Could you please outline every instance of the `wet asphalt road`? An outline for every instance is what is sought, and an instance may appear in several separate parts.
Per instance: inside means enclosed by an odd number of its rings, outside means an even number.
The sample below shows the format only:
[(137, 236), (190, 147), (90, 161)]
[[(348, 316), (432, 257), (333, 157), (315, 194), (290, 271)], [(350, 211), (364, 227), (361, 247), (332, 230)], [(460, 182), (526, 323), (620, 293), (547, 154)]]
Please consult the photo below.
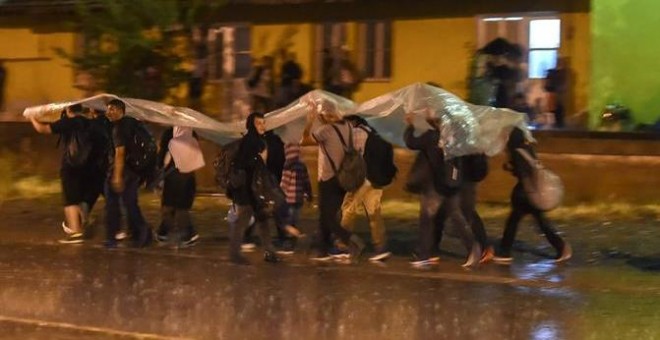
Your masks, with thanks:
[(660, 276), (658, 270), (643, 270), (615, 260), (592, 264), (580, 259), (584, 254), (576, 254), (576, 261), (563, 265), (532, 255), (518, 256), (512, 266), (486, 265), (471, 271), (461, 269), (461, 257), (444, 256), (440, 264), (424, 270), (410, 269), (405, 255), (396, 256), (381, 266), (365, 262), (356, 265), (311, 263), (304, 254), (297, 254), (276, 265), (263, 263), (258, 252), (247, 254), (253, 265), (236, 267), (227, 261), (227, 243), (222, 234), (211, 234), (195, 247), (186, 249), (158, 246), (145, 249), (104, 249), (96, 242), (83, 245), (59, 245), (55, 241), (60, 231), (42, 224), (54, 224), (58, 215), (16, 217), (17, 212), (2, 211), (7, 222), (0, 227), (5, 236), (0, 243), (0, 339), (117, 339), (148, 338), (225, 339), (660, 339)]

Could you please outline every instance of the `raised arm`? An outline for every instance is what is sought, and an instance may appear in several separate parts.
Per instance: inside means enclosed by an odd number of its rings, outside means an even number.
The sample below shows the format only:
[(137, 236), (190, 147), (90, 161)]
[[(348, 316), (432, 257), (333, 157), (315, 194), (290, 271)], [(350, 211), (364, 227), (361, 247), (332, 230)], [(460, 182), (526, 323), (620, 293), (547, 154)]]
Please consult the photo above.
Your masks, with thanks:
[(35, 117), (30, 117), (30, 120), (34, 129), (39, 133), (44, 134), (52, 134), (52, 130), (51, 129), (50, 124), (40, 123), (42, 122), (37, 121)]

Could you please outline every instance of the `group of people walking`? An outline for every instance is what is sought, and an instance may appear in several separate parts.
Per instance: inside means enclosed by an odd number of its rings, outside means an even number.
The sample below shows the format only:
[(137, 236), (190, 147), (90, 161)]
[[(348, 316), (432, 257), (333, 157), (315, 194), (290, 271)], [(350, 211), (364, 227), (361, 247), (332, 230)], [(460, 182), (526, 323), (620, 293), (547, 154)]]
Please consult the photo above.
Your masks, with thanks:
[[(60, 135), (59, 143), (64, 147), (60, 171), (65, 219), (62, 226), (67, 235), (59, 243), (78, 244), (93, 237), (90, 216), (92, 208), (100, 195), (105, 196), (105, 214), (106, 234), (104, 244), (106, 248), (115, 248), (121, 240), (129, 236), (134, 247), (146, 247), (152, 243), (154, 234), (144, 217), (139, 205), (139, 189), (147, 180), (163, 182), (162, 201), (162, 223), (155, 234), (158, 241), (167, 241), (171, 229), (186, 230), (180, 238), (181, 245), (191, 245), (200, 238), (193, 226), (188, 210), (192, 207), (196, 189), (194, 171), (204, 166), (203, 155), (191, 128), (174, 127), (165, 131), (161, 140), (159, 158), (155, 142), (142, 122), (126, 115), (126, 104), (117, 98), (108, 102), (106, 113), (98, 113), (79, 104), (71, 105), (63, 111), (60, 119), (52, 123), (43, 123), (34, 118), (29, 118), (37, 133)], [(120, 230), (122, 213), (125, 212), (128, 231)]]
[[(300, 242), (315, 243), (317, 252), (310, 260), (317, 261), (338, 260), (356, 262), (362, 257), (366, 247), (365, 242), (353, 230), (355, 215), (363, 207), (369, 221), (374, 252), (369, 261), (383, 261), (391, 256), (381, 209), (382, 190), (393, 180), (396, 170), (391, 148), (365, 120), (358, 116), (342, 117), (330, 107), (322, 112), (309, 112), (301, 141), (285, 144), (273, 131), (266, 131), (265, 116), (255, 111), (246, 119), (246, 132), (230, 156), (228, 170), (222, 180), (232, 204), (228, 214), (230, 261), (237, 264), (250, 263), (241, 253), (251, 248), (252, 226), (258, 227), (265, 262), (278, 262)], [(195, 171), (206, 165), (196, 136), (191, 128), (173, 127), (164, 132), (157, 151), (150, 144), (143, 122), (127, 116), (125, 104), (119, 99), (108, 102), (106, 114), (100, 114), (76, 104), (68, 107), (57, 122), (46, 124), (31, 117), (32, 124), (39, 133), (58, 134), (65, 149), (62, 161), (61, 173), (65, 220), (63, 227), (67, 234), (61, 243), (80, 243), (89, 238), (90, 211), (101, 194), (105, 196), (106, 247), (114, 248), (125, 233), (120, 231), (122, 205), (125, 210), (132, 244), (136, 247), (146, 247), (154, 240), (188, 246), (195, 244), (199, 238), (189, 214), (196, 192)], [(499, 248), (489, 243), (482, 221), (476, 209), (477, 185), (488, 174), (488, 159), (483, 153), (449, 159), (440, 145), (441, 121), (430, 112), (426, 118), (407, 113), (403, 123), (407, 126), (404, 136), (406, 146), (418, 154), (407, 177), (406, 190), (419, 195), (420, 203), (418, 240), (411, 265), (418, 267), (432, 265), (438, 261), (439, 248), (446, 225), (452, 226), (458, 233), (466, 249), (465, 267), (473, 267), (488, 261), (507, 263), (512, 261), (511, 250), (519, 222), (526, 215), (532, 215), (556, 252), (556, 261), (564, 261), (572, 257), (571, 247), (555, 231), (541, 210), (532, 204), (521, 181), (532, 174), (531, 166), (517, 150), (522, 149), (535, 157), (534, 150), (520, 129), (514, 128), (507, 143), (508, 161), (505, 167), (519, 180), (511, 194), (511, 210)], [(301, 144), (318, 144), (318, 231), (314, 240), (300, 229), (299, 216), (304, 203), (312, 201), (312, 189), (308, 171), (300, 156)], [(162, 184), (161, 225), (153, 232), (145, 220), (138, 204), (138, 189), (146, 180)], [(418, 135), (415, 119), (423, 119), (431, 128)], [(277, 230), (277, 242), (271, 242), (272, 226)]]
[[(555, 261), (565, 261), (572, 256), (571, 247), (553, 229), (541, 209), (534, 206), (526, 196), (521, 180), (532, 173), (531, 167), (516, 150), (522, 148), (535, 155), (522, 130), (515, 128), (511, 133), (507, 147), (509, 158), (506, 168), (519, 180), (512, 192), (512, 211), (507, 221), (502, 241), (497, 250), (489, 243), (483, 223), (476, 209), (477, 184), (486, 177), (488, 170), (488, 158), (482, 154), (447, 159), (440, 145), (440, 120), (430, 114), (425, 120), (432, 128), (417, 137), (412, 113), (405, 117), (406, 128), (404, 139), (408, 148), (418, 151), (416, 160), (408, 175), (407, 190), (420, 196), (420, 210), (418, 242), (411, 265), (418, 267), (430, 265), (438, 261), (439, 245), (442, 239), (445, 224), (450, 224), (458, 231), (468, 254), (463, 267), (473, 267), (486, 262), (511, 263), (511, 250), (519, 222), (526, 215), (532, 215), (556, 252)], [(354, 149), (362, 159), (368, 159), (370, 149), (366, 147), (370, 134), (378, 134), (364, 120), (356, 116), (342, 117), (331, 111), (321, 114), (309, 113), (301, 142), (318, 144), (318, 231), (316, 241), (317, 253), (310, 259), (316, 261), (347, 260), (357, 262), (365, 250), (365, 242), (352, 231), (355, 214), (359, 207), (363, 207), (369, 220), (374, 251), (369, 261), (383, 261), (391, 255), (388, 249), (385, 228), (381, 212), (382, 185), (376, 185), (352, 163)], [(276, 262), (280, 260), (270, 241), (269, 220), (274, 220), (276, 226), (286, 226), (285, 235), (300, 237), (301, 233), (296, 227), (296, 218), (289, 220), (290, 215), (299, 216), (290, 209), (276, 210), (270, 214), (263, 212), (263, 197), (274, 196), (255, 188), (253, 184), (258, 176), (271, 176), (278, 171), (267, 166), (272, 143), (266, 137), (264, 116), (260, 113), (251, 113), (246, 122), (247, 133), (240, 144), (232, 173), (242, 174), (227, 193), (237, 208), (238, 218), (230, 220), (230, 261), (243, 265), (249, 262), (241, 254), (241, 244), (244, 240), (244, 231), (249, 225), (252, 217), (260, 227), (265, 261)], [(299, 183), (298, 188), (291, 188), (292, 181), (282, 179), (282, 183), (287, 189), (287, 200), (299, 208), (303, 199), (289, 201), (289, 192), (306, 193), (298, 196), (311, 198), (308, 180)], [(363, 180), (349, 189), (345, 179), (347, 175)], [(383, 172), (381, 163), (370, 161), (363, 166), (375, 165)]]

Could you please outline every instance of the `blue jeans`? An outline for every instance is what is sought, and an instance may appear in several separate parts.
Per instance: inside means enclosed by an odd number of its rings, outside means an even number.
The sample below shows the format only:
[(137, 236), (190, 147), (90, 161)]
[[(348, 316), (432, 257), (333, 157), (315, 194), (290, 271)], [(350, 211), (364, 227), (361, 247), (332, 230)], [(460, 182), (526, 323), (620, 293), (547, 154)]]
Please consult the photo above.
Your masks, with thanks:
[(106, 241), (110, 243), (115, 243), (115, 236), (119, 229), (121, 220), (121, 212), (120, 208), (122, 204), (126, 209), (128, 224), (132, 234), (133, 240), (136, 246), (144, 246), (148, 244), (151, 239), (150, 231), (142, 214), (138, 202), (138, 191), (140, 184), (140, 180), (138, 176), (126, 169), (124, 173), (124, 190), (120, 193), (115, 192), (112, 188), (110, 175), (106, 180), (104, 188), (106, 203), (105, 207), (106, 221)]

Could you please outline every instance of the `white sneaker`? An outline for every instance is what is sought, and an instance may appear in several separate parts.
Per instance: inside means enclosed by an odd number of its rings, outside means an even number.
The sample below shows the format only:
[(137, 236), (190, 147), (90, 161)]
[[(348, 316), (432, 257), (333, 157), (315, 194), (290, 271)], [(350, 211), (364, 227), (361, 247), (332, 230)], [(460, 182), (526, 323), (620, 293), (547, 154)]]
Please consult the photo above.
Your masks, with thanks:
[(498, 255), (492, 257), (492, 261), (495, 263), (500, 264), (504, 264), (506, 265), (511, 264), (512, 260), (513, 262), (513, 257), (507, 256), (509, 257), (500, 256), (496, 256)]
[(128, 234), (124, 231), (120, 231), (115, 235), (115, 239), (119, 241), (126, 239), (128, 236)]
[(310, 260), (320, 262), (325, 262), (333, 260), (333, 258), (331, 255), (327, 254), (320, 254), (316, 256), (310, 258)]
[(66, 221), (62, 221), (61, 226), (64, 232), (68, 235), (70, 235), (74, 233), (72, 229), (71, 229), (67, 226)]
[(256, 244), (252, 243), (244, 243), (242, 244), (241, 245), (241, 252), (253, 252), (256, 248)]
[(390, 257), (392, 252), (386, 251), (383, 252), (379, 253), (369, 258), (369, 261), (383, 261)]

